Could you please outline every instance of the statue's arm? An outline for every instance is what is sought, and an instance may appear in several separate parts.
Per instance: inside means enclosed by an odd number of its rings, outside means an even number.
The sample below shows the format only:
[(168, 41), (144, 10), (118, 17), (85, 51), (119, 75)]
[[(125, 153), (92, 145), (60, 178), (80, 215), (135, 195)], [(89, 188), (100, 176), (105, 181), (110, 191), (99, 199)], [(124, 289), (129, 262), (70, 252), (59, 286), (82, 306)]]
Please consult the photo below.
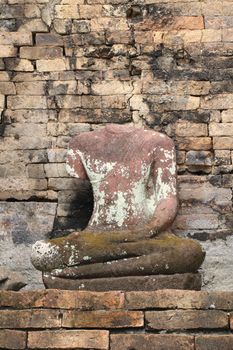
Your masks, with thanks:
[(66, 164), (66, 169), (69, 174), (70, 175), (77, 178), (84, 180), (88, 179), (88, 177), (86, 171), (84, 167), (82, 158), (81, 153), (78, 148), (77, 145), (76, 138), (75, 138), (71, 140), (67, 153)]
[(168, 137), (163, 135), (161, 138), (161, 142), (158, 143), (155, 149), (154, 158), (154, 165), (152, 174), (153, 178), (153, 182), (155, 187), (156, 203), (155, 211), (151, 220), (149, 223), (149, 227), (154, 230), (160, 232), (166, 229), (171, 225), (175, 218), (177, 213), (178, 207), (177, 191), (176, 176), (176, 157), (174, 144), (172, 140)]

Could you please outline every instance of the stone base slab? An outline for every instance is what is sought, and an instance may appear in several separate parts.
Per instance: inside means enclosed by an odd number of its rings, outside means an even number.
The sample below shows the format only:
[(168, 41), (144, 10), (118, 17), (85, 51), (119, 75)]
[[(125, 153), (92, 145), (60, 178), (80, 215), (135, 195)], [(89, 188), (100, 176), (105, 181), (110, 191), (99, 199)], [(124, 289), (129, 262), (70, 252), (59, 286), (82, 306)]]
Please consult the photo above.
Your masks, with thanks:
[(50, 274), (43, 274), (43, 280), (44, 284), (47, 289), (79, 290), (100, 291), (98, 292), (105, 291), (119, 290), (124, 291), (150, 291), (162, 289), (172, 289), (195, 290), (201, 290), (201, 275), (198, 273), (194, 274), (190, 273), (185, 274), (164, 275), (144, 276), (134, 276), (110, 278), (86, 279), (68, 279), (51, 276)]

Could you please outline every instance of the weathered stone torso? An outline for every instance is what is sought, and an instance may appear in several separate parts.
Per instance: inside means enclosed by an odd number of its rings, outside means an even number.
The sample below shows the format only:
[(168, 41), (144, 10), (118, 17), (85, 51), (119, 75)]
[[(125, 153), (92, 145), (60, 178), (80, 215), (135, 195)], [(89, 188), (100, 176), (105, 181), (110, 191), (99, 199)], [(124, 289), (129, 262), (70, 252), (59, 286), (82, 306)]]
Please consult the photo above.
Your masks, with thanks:
[(124, 127), (117, 125), (110, 125), (104, 129), (79, 135), (72, 141), (68, 155), (67, 169), (70, 174), (76, 177), (83, 178), (88, 178), (92, 184), (94, 196), (94, 207), (93, 214), (89, 223), (88, 228), (106, 230), (129, 229), (133, 229), (144, 225), (152, 219), (156, 207), (160, 200), (170, 195), (176, 195), (175, 178), (175, 157), (173, 149), (162, 148), (161, 140), (165, 136), (149, 130), (137, 129), (133, 127)]

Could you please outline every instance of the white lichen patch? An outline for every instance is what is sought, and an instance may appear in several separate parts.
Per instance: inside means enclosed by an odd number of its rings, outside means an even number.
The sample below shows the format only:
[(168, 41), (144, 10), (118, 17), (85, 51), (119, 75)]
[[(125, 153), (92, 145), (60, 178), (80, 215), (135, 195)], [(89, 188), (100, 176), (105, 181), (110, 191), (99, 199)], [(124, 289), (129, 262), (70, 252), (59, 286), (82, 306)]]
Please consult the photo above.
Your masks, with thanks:
[(83, 259), (84, 261), (88, 261), (92, 259), (90, 256), (84, 256)]
[(158, 202), (161, 200), (166, 198), (170, 195), (176, 195), (176, 188), (174, 182), (175, 181), (170, 181), (166, 182), (166, 183), (162, 181), (163, 170), (160, 168), (158, 168), (157, 171), (156, 188), (155, 193), (156, 191), (156, 201)]
[(49, 242), (41, 240), (42, 241), (37, 241), (32, 247), (31, 260), (32, 264), (38, 269), (43, 271), (50, 270), (50, 269), (58, 267), (57, 265), (59, 260), (59, 248), (54, 245), (53, 245)]
[(70, 253), (68, 264), (68, 266), (73, 266), (79, 263), (78, 257), (78, 253), (76, 247), (71, 245), (70, 248), (71, 252)]
[(126, 197), (126, 194), (122, 192), (115, 192), (115, 196), (114, 199), (111, 204), (106, 209), (106, 220), (110, 225), (113, 221), (114, 225), (115, 223), (118, 227), (122, 227), (123, 224), (128, 215), (129, 211), (129, 204)]
[(74, 149), (68, 149), (67, 154), (67, 156), (70, 156), (72, 160), (76, 161), (74, 160), (76, 160), (76, 156), (73, 150)]
[(74, 177), (79, 178), (79, 176), (75, 170), (74, 167), (73, 168), (70, 164), (66, 163), (66, 170), (68, 174)]

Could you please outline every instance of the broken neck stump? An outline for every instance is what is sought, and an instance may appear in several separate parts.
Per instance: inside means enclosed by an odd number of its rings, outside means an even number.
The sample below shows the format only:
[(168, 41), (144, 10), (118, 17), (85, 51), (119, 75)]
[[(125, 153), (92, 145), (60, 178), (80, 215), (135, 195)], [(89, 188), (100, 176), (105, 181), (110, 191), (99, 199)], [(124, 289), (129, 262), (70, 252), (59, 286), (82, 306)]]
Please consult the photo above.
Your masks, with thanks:
[(85, 132), (73, 138), (70, 143), (67, 160), (67, 169), (70, 175), (84, 180), (89, 180), (93, 188), (94, 200), (94, 207), (91, 219), (85, 230), (78, 232), (74, 232), (67, 236), (47, 241), (38, 241), (33, 247), (32, 262), (35, 267), (43, 272), (44, 283), (47, 288), (78, 289), (103, 291), (116, 289), (123, 290), (150, 290), (166, 288), (183, 289), (200, 289), (201, 283), (200, 276), (197, 272), (204, 259), (205, 254), (198, 243), (190, 239), (179, 238), (168, 230), (177, 213), (176, 173), (175, 151), (173, 143), (167, 136), (153, 131), (135, 127), (110, 124), (104, 128), (91, 132)]

